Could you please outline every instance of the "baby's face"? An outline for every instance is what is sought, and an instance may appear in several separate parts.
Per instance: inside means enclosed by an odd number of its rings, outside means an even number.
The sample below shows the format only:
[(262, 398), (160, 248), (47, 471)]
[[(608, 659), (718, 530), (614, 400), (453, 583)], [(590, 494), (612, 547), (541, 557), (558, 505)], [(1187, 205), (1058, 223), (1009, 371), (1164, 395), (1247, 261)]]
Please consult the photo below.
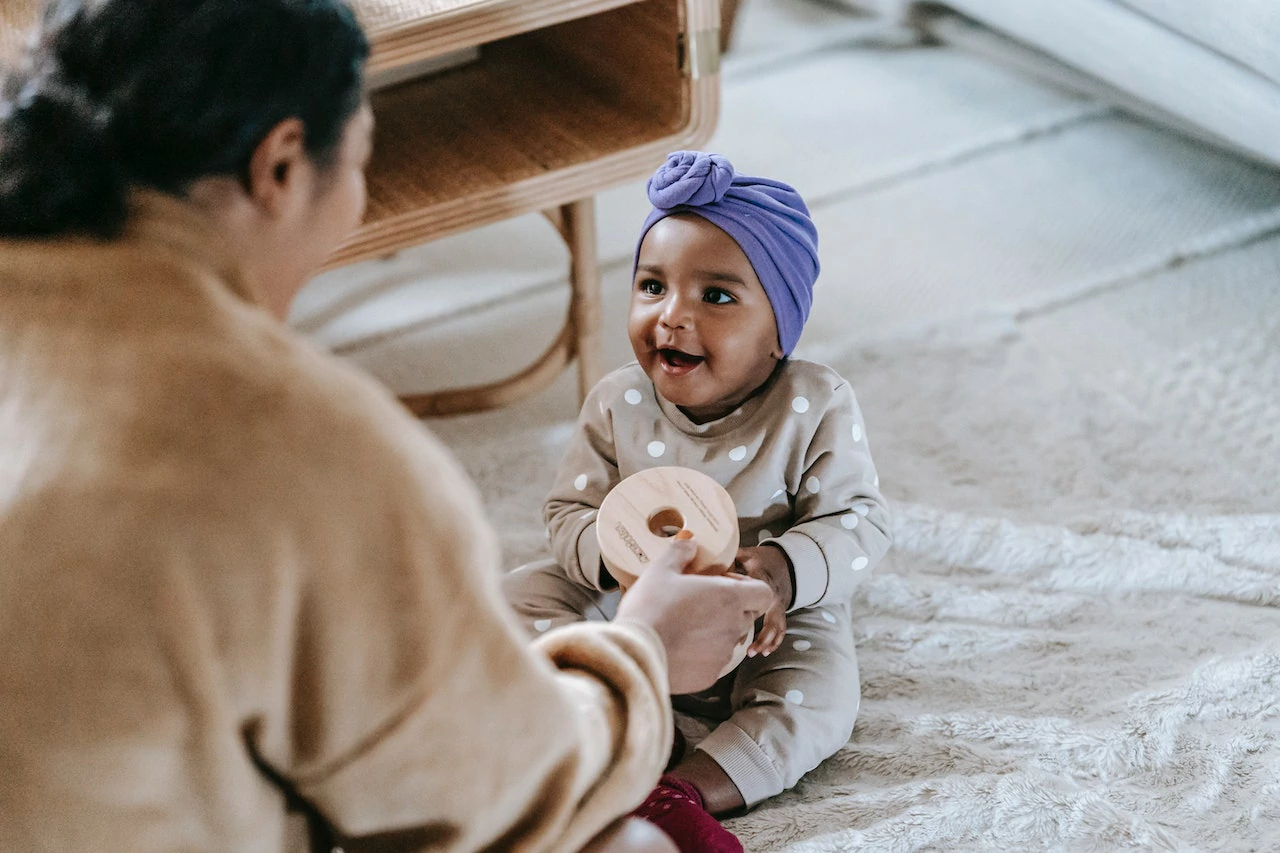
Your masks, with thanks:
[(775, 320), (770, 303), (747, 256), (729, 235), (696, 214), (678, 214), (659, 221), (648, 231), (640, 248), (627, 329), (635, 355), (660, 395), (681, 408), (694, 422), (704, 422), (728, 415), (768, 379), (781, 356)]

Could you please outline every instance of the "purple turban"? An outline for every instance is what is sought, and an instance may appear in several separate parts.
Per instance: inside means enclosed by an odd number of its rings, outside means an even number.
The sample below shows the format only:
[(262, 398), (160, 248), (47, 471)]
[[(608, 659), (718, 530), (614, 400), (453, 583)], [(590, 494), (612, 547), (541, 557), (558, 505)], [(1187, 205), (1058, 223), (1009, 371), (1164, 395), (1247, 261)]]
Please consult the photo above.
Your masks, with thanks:
[(633, 277), (643, 239), (655, 222), (676, 213), (693, 213), (714, 224), (734, 239), (748, 258), (772, 305), (783, 354), (791, 355), (811, 308), (813, 286), (818, 275), (817, 233), (804, 201), (792, 187), (782, 182), (737, 174), (729, 161), (720, 155), (690, 151), (673, 152), (647, 183), (647, 194), (654, 208), (644, 223), (633, 264)]

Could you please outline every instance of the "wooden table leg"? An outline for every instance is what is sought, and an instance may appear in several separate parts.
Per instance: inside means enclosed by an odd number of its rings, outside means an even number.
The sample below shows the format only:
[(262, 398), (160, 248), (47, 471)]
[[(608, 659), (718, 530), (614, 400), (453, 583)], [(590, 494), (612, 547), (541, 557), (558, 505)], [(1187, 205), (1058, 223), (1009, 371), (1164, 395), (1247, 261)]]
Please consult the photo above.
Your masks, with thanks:
[(544, 388), (557, 378), (574, 357), (578, 362), (579, 403), (584, 401), (588, 392), (603, 375), (603, 361), (600, 330), (601, 318), (601, 285), (597, 253), (594, 197), (589, 197), (543, 212), (561, 235), (569, 249), (571, 297), (565, 324), (551, 345), (533, 364), (513, 376), (486, 384), (402, 397), (402, 402), (418, 416), (439, 416), (481, 411), (510, 404)]
[(570, 252), (571, 316), (573, 352), (578, 362), (579, 403), (583, 402), (591, 389), (603, 374), (603, 361), (601, 335), (601, 280), (598, 262), (594, 197), (589, 196), (561, 207), (563, 234)]
[(721, 30), (720, 37), (722, 54), (727, 53), (731, 45), (735, 20), (739, 9), (740, 0), (720, 0), (721, 24)]

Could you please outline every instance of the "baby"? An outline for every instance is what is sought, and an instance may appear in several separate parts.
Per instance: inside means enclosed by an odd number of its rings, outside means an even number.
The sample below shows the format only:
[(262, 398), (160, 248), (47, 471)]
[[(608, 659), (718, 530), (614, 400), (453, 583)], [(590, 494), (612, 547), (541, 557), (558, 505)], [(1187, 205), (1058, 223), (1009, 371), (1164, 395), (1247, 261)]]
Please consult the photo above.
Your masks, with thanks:
[(728, 490), (739, 514), (740, 542), (736, 569), (769, 582), (777, 596), (743, 662), (707, 692), (674, 698), (676, 709), (716, 724), (710, 735), (674, 766), (638, 813), (657, 822), (684, 850), (742, 849), (712, 817), (756, 804), (794, 786), (801, 777), (849, 741), (861, 696), (849, 609), (853, 590), (890, 548), (890, 523), (853, 391), (847, 381), (825, 365), (790, 358), (809, 312), (818, 271), (817, 234), (804, 202), (792, 187), (776, 181), (738, 174), (727, 160), (713, 153), (674, 153), (649, 181), (648, 196), (654, 207), (640, 231), (627, 330), (637, 361), (601, 379), (587, 398), (544, 510), (554, 560), (523, 566), (505, 579), (508, 600), (535, 630), (585, 618), (609, 618), (618, 587), (602, 564), (593, 520), (609, 489), (636, 471), (658, 466), (682, 465), (708, 474)]

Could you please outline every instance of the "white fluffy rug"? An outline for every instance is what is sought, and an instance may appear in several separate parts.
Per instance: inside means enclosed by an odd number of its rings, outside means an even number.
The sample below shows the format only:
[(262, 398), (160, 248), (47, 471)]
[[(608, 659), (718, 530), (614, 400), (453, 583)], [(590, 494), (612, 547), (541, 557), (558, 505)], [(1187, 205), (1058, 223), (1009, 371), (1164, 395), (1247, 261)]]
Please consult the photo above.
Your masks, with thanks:
[[(729, 824), (751, 851), (1280, 850), (1280, 459), (1280, 324), (1266, 318), (1170, 357), (1084, 370), (1087, 335), (1069, 345), (1081, 348), (1068, 370), (1060, 341), (1032, 324), (970, 328), (963, 337), (932, 335), (815, 352), (855, 381), (887, 492), (895, 504), (897, 549), (863, 589), (856, 626), (865, 698), (853, 741), (790, 791)], [(538, 510), (568, 428), (562, 424), (456, 448), (481, 485), (512, 564), (544, 553)]]

